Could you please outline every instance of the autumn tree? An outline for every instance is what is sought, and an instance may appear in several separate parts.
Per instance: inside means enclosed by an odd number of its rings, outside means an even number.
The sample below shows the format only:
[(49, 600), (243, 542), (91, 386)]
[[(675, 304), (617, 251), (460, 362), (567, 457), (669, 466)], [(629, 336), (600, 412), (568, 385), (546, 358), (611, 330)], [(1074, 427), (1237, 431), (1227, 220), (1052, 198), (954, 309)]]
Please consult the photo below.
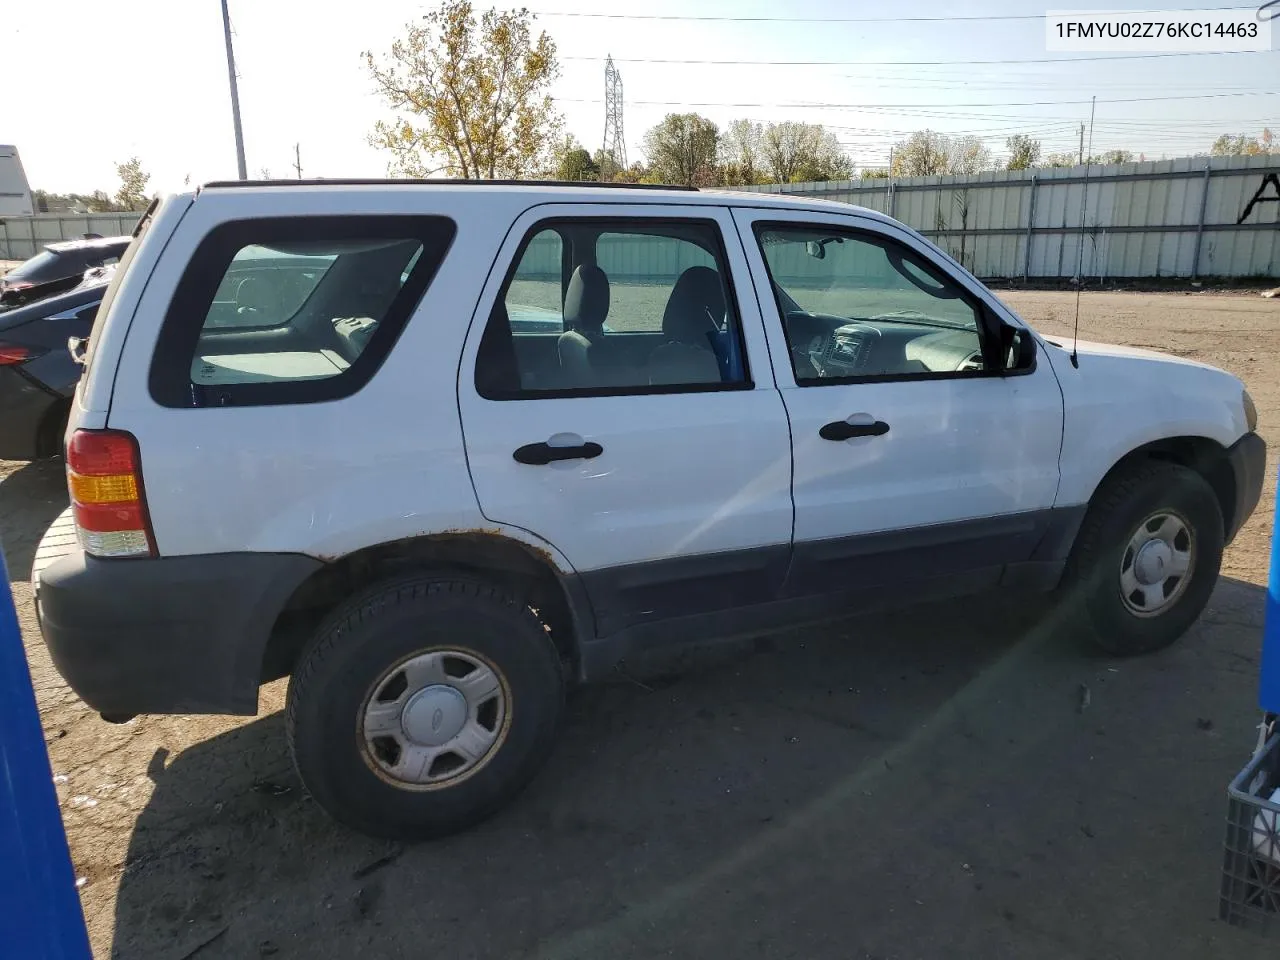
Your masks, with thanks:
[(1210, 150), (1211, 156), (1254, 156), (1280, 152), (1280, 146), (1275, 143), (1274, 136), (1270, 128), (1264, 128), (1260, 136), (1223, 134), (1214, 141)]
[(841, 146), (836, 136), (821, 125), (792, 121), (770, 124), (763, 130), (762, 151), (772, 181), (782, 183), (852, 179), (852, 162)]
[(753, 185), (767, 182), (763, 154), (763, 125), (746, 119), (738, 119), (729, 123), (719, 138), (719, 159), (722, 183), (726, 185)]
[(1111, 165), (1129, 163), (1134, 162), (1136, 158), (1132, 151), (1121, 149), (1113, 149), (1101, 153), (1090, 158), (1090, 163), (1096, 164)]
[(690, 186), (705, 186), (714, 185), (718, 177), (716, 165), (719, 134), (718, 127), (711, 121), (695, 113), (682, 114), (669, 114), (645, 134), (644, 143), (649, 169), (660, 182)]
[(559, 73), (555, 43), (543, 32), (533, 36), (533, 15), (524, 9), (500, 12), (492, 8), (477, 19), (469, 0), (449, 0), (440, 8), (424, 16), (422, 24), (407, 24), (406, 35), (394, 41), (388, 54), (377, 58), (370, 51), (362, 54), (377, 91), (397, 114), (392, 121), (378, 121), (369, 143), (391, 152), (390, 172), (423, 178), (437, 173), (472, 179), (522, 178), (552, 167), (551, 153), (562, 123), (548, 90)]
[(135, 156), (124, 162), (116, 164), (116, 171), (121, 183), (114, 199), (122, 210), (143, 210), (148, 206), (147, 186), (151, 176), (142, 169), (139, 159)]
[(994, 165), (990, 149), (977, 137), (969, 135), (950, 140), (948, 173), (955, 175), (974, 174), (984, 170), (992, 169)]
[(1079, 164), (1078, 154), (1069, 152), (1047, 154), (1036, 166), (1042, 168), (1067, 168), (1075, 166)]
[(1016, 134), (1007, 138), (1005, 142), (1010, 155), (1005, 168), (1010, 171), (1024, 170), (1035, 167), (1039, 162), (1041, 154), (1041, 142), (1023, 134)]
[(861, 170), (860, 175), (861, 179), (888, 179), (890, 175), (889, 167), (865, 167)]

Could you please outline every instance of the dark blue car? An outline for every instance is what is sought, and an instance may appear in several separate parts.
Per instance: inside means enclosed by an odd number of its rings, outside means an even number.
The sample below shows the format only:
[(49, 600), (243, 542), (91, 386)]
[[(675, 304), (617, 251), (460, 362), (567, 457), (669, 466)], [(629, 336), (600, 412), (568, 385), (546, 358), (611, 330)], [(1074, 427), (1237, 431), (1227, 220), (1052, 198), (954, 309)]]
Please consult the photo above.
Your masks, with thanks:
[(70, 337), (87, 338), (110, 279), (110, 268), (88, 277), (75, 289), (0, 313), (0, 460), (32, 460), (62, 453), (62, 438), (72, 396), (82, 368), (72, 358), (67, 345)]

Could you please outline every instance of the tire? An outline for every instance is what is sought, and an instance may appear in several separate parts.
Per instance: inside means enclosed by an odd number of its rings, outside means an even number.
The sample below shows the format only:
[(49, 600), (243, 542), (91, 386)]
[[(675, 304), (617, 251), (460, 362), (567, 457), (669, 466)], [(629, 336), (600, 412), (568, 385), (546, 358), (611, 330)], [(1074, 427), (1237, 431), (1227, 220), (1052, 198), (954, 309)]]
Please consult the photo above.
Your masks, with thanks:
[[(1067, 571), (1067, 624), (1088, 636), (1101, 651), (1118, 656), (1138, 655), (1163, 649), (1179, 639), (1200, 615), (1217, 581), (1224, 547), (1224, 523), (1218, 499), (1206, 481), (1194, 470), (1167, 462), (1149, 461), (1133, 465), (1108, 481), (1094, 496), (1078, 536)], [(1164, 571), (1174, 569), (1179, 554), (1191, 558), (1185, 575), (1157, 580)], [(1165, 537), (1181, 523), (1183, 531), (1157, 545), (1132, 548), (1134, 540)]]
[[(564, 700), (564, 679), (559, 655), (542, 623), (527, 606), (491, 583), (447, 576), (421, 576), (379, 584), (350, 600), (326, 620), (300, 658), (288, 690), (285, 722), (290, 748), (300, 777), (316, 802), (337, 821), (371, 836), (412, 841), (434, 838), (463, 830), (490, 816), (517, 796), (545, 762), (554, 743)], [(489, 684), (496, 690), (479, 707), (467, 698), (466, 687)], [(465, 727), (442, 747), (435, 740), (448, 735), (456, 720)], [(450, 753), (447, 746), (456, 742), (464, 746)], [(444, 748), (435, 760), (422, 760)], [(395, 727), (383, 737), (374, 734)]]

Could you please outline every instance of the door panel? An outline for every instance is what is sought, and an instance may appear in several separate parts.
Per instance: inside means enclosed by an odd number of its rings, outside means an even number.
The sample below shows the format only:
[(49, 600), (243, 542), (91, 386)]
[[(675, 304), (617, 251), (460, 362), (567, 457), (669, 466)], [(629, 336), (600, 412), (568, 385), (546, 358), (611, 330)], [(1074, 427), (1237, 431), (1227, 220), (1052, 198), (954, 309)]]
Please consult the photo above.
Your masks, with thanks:
[[(790, 445), (785, 409), (774, 386), (758, 310), (731, 219), (723, 209), (655, 207), (567, 204), (536, 208), (512, 229), (473, 321), (459, 374), (458, 393), (470, 469), (482, 511), (491, 520), (522, 527), (554, 545), (584, 577), (601, 633), (642, 621), (772, 599), (780, 588), (791, 538)], [(599, 289), (562, 291), (571, 329), (581, 320), (582, 342), (601, 347), (629, 378), (605, 388), (574, 389), (573, 370), (562, 369), (554, 390), (530, 389), (520, 365), (531, 360), (548, 365), (556, 353), (540, 333), (538, 345), (524, 345), (513, 323), (510, 350), (523, 387), (515, 392), (476, 389), (475, 369), (501, 367), (501, 304), (511, 312), (504, 290), (511, 263), (523, 263), (522, 241), (532, 231), (542, 237), (548, 220), (559, 220), (567, 238), (567, 278), (583, 263), (628, 294), (625, 329), (615, 329), (612, 312), (585, 317), (583, 304), (601, 302)], [(714, 240), (715, 261), (724, 281), (739, 283), (747, 293), (709, 304), (675, 291), (687, 269), (709, 270), (702, 258), (681, 258), (658, 236), (668, 229)], [(628, 274), (594, 266), (592, 228), (615, 238), (635, 227)], [(720, 373), (711, 347), (728, 337), (745, 356), (749, 375)], [(548, 459), (545, 450), (518, 463), (514, 451), (531, 444), (576, 448), (572, 459)], [(688, 325), (710, 313), (718, 325), (701, 343), (689, 342)], [(676, 378), (645, 375), (646, 365), (669, 362), (678, 363)]]
[[(969, 372), (982, 361), (982, 308), (996, 309), (982, 294), (938, 265), (924, 244), (894, 226), (854, 216), (738, 210), (734, 211), (755, 277), (779, 385), (792, 425), (794, 458), (795, 546), (788, 593), (819, 592), (964, 574), (977, 583), (997, 580), (1003, 564), (1029, 559), (1043, 532), (1056, 495), (1062, 424), (1062, 396), (1048, 363), (1016, 377)], [(803, 235), (792, 228), (773, 233), (769, 255), (777, 266), (791, 253), (791, 279), (807, 270), (812, 284), (790, 293), (787, 278), (770, 272), (755, 231), (764, 222), (816, 228), (847, 239), (835, 249), (847, 252), (854, 235), (842, 230), (863, 230), (901, 245), (910, 257), (924, 258), (961, 297), (942, 300), (937, 311), (921, 312), (931, 301), (897, 294), (870, 269), (853, 279), (832, 272), (832, 245), (811, 262), (783, 248), (782, 241)], [(829, 332), (851, 322), (879, 330), (878, 353), (859, 345), (863, 366), (795, 332), (846, 342)], [(927, 287), (937, 287), (940, 277), (916, 274)], [(874, 379), (855, 379), (858, 369), (871, 369)], [(929, 323), (950, 324), (955, 329), (931, 329)], [(786, 330), (778, 303), (788, 312)]]

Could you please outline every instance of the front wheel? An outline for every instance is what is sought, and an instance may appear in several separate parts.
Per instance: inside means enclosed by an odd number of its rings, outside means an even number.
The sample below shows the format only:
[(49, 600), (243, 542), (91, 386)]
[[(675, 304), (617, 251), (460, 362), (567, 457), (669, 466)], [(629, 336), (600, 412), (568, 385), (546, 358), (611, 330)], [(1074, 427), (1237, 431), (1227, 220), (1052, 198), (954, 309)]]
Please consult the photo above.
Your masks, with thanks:
[(518, 794), (546, 760), (554, 741), (563, 701), (563, 676), (559, 656), (545, 629), (530, 608), (494, 585), (468, 579), (423, 577), (377, 585), (350, 602), (328, 619), (303, 655), (289, 686), (285, 726), (299, 775), (317, 803), (338, 821), (369, 835), (407, 840), (425, 839), (461, 830), (492, 814)]
[(1068, 569), (1067, 598), (1073, 624), (1082, 628), (1099, 648), (1113, 655), (1135, 655), (1165, 648), (1181, 637), (1202, 612), (1216, 583), (1224, 546), (1224, 523), (1218, 499), (1206, 481), (1194, 470), (1172, 463), (1153, 461), (1139, 464), (1108, 480), (1095, 496), (1086, 514)]

